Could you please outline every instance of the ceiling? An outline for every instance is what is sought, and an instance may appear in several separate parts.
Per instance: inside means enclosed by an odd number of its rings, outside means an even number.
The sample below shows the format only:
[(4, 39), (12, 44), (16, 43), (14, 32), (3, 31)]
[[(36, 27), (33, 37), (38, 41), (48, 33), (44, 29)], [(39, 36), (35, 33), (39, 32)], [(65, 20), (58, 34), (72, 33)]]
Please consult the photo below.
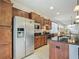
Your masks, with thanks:
[[(72, 23), (73, 23), (73, 22), (75, 19), (76, 14), (73, 10), (77, 2), (77, 0), (13, 0), (25, 6), (26, 7), (31, 8), (29, 9), (35, 10), (42, 14), (43, 15), (47, 16), (49, 18), (53, 21), (60, 24), (60, 23), (64, 25), (68, 25)], [(52, 10), (48, 9), (51, 7), (49, 6), (53, 6), (55, 8)], [(58, 12), (61, 14), (57, 15), (57, 13)]]

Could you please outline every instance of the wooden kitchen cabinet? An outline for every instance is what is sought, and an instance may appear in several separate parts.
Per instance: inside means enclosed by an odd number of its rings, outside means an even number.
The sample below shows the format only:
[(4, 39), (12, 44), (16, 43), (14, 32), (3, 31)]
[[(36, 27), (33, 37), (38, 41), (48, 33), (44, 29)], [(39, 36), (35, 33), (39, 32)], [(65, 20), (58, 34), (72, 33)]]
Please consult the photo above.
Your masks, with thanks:
[(1, 0), (0, 1), (0, 25), (7, 26), (11, 26), (12, 24), (12, 4), (11, 3), (7, 3)]
[(43, 17), (42, 17), (39, 15), (33, 12), (29, 13), (29, 18), (33, 20), (35, 20), (35, 22), (40, 24), (41, 29), (45, 28), (43, 27), (46, 26), (46, 29), (49, 30), (51, 29), (51, 20), (50, 19), (46, 19)]
[(46, 46), (47, 42), (47, 36), (45, 34), (44, 39), (44, 43)]
[(47, 40), (45, 36), (43, 35), (39, 36), (35, 36), (34, 43), (34, 45), (35, 49), (36, 49), (42, 46), (47, 44)]
[(33, 12), (32, 12), (30, 13), (29, 14), (29, 18), (33, 20), (35, 20), (35, 22), (38, 22), (39, 15)]
[(35, 49), (38, 48), (39, 42), (38, 41), (38, 37), (35, 36), (34, 41), (34, 47)]
[(37, 14), (33, 12), (32, 12), (30, 13), (29, 14), (29, 18), (33, 20), (35, 20), (36, 23), (41, 23), (41, 19), (40, 15)]
[(13, 14), (12, 12), (13, 16), (18, 16), (22, 17), (29, 18), (29, 13), (21, 10), (13, 7), (12, 10), (13, 8)]
[(40, 41), (41, 43), (41, 37), (39, 36), (35, 36), (35, 49), (40, 47), (41, 46)]
[(5, 44), (11, 43), (11, 34), (12, 36), (11, 32), (11, 28), (9, 27), (0, 27), (0, 44), (3, 44), (7, 43)]
[(45, 35), (44, 34), (41, 38), (41, 46), (46, 45), (47, 44), (47, 40)]
[(44, 17), (41, 17), (40, 20), (41, 29), (43, 29), (44, 23)]
[(48, 20), (49, 30), (52, 28), (52, 21), (50, 20)]
[(52, 21), (49, 19), (44, 19), (43, 26), (47, 27), (46, 28), (46, 30), (50, 30), (51, 28), (52, 23), (51, 25)]
[(49, 45), (49, 51), (50, 51), (49, 55), (49, 59), (69, 59), (69, 55), (68, 57), (69, 52), (68, 49), (69, 51), (68, 46), (69, 45), (64, 43), (58, 42), (50, 42)]
[(0, 44), (0, 59), (12, 59), (11, 54), (11, 49), (9, 48), (11, 48), (10, 44)]
[(11, 28), (9, 27), (0, 27), (0, 59), (11, 59), (12, 57), (12, 39), (11, 41), (12, 37)]

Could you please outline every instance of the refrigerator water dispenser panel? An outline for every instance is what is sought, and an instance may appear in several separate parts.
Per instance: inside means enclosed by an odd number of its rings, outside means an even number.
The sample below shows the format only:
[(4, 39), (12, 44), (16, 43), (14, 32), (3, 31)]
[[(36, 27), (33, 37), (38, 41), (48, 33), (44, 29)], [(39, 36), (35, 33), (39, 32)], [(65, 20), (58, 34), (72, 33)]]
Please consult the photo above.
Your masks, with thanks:
[(17, 38), (24, 38), (24, 28), (17, 28)]

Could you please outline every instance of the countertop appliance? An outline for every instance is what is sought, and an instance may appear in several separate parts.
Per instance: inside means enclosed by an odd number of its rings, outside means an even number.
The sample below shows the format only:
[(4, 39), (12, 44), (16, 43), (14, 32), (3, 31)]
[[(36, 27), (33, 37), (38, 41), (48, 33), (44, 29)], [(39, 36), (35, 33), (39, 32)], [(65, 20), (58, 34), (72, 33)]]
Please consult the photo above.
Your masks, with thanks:
[(79, 45), (77, 45), (69, 44), (69, 59), (79, 59)]
[(13, 59), (21, 59), (29, 55), (34, 52), (34, 21), (29, 19), (17, 16), (15, 16), (13, 20)]

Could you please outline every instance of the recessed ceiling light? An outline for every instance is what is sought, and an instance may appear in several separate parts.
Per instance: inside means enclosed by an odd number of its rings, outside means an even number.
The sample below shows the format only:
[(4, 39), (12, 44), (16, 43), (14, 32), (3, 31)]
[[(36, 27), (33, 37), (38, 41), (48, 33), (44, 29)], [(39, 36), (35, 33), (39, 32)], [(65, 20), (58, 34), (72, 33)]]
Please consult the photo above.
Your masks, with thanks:
[(56, 14), (59, 15), (61, 13), (57, 12)]
[(52, 6), (51, 5), (50, 10), (53, 10), (55, 8)]

